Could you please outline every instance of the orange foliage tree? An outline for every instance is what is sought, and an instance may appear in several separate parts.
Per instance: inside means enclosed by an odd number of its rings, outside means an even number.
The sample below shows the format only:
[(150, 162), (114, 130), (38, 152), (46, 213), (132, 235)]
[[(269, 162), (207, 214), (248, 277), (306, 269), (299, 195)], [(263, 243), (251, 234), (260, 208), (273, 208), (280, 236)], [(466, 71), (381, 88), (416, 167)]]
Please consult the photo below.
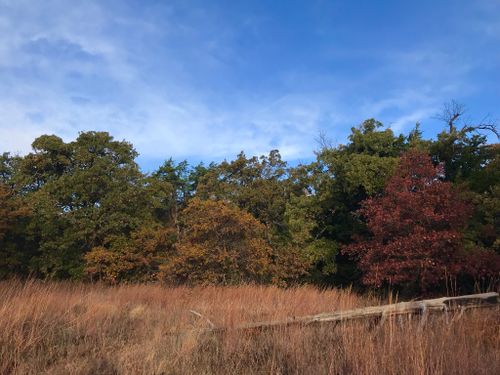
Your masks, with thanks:
[(153, 226), (149, 227), (142, 227), (131, 234), (130, 238), (124, 237), (115, 237), (109, 239), (110, 247), (101, 246), (95, 247), (84, 256), (85, 262), (85, 273), (93, 280), (99, 280), (111, 283), (123, 281), (139, 281), (143, 282), (156, 280), (160, 264), (164, 263), (166, 259), (172, 251), (176, 238), (175, 230), (168, 227)]
[(266, 239), (264, 225), (248, 213), (231, 204), (222, 201), (202, 200), (195, 198), (188, 205), (181, 214), (182, 230), (176, 248), (176, 253), (168, 262), (161, 266), (163, 280), (173, 282), (199, 284), (231, 284), (243, 282), (260, 282), (271, 281), (273, 274), (273, 250)]

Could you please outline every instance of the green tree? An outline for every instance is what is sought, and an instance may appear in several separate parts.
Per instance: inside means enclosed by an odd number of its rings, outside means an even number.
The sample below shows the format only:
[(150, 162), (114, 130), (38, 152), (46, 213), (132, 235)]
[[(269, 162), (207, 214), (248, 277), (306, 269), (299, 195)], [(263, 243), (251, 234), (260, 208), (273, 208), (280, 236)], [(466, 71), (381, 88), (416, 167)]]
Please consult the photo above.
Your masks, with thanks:
[(280, 259), (283, 266), (288, 264), (290, 271), (290, 279), (295, 279), (297, 273), (305, 273), (304, 268), (311, 257), (302, 245), (310, 239), (299, 239), (297, 234), (290, 231), (289, 221), (286, 212), (292, 195), (299, 196), (306, 194), (304, 181), (302, 177), (290, 175), (291, 170), (276, 149), (265, 156), (247, 158), (244, 153), (240, 153), (235, 160), (229, 162), (225, 161), (217, 165), (212, 165), (202, 177), (198, 186), (197, 195), (203, 199), (212, 199), (234, 204), (249, 213), (263, 224), (265, 237), (273, 249), (273, 256)]
[[(354, 282), (360, 274), (356, 269), (354, 263), (338, 252), (339, 246), (350, 242), (353, 234), (364, 233), (365, 227), (354, 214), (364, 199), (381, 193), (388, 178), (393, 174), (400, 154), (409, 147), (409, 140), (401, 135), (397, 136), (389, 129), (381, 129), (383, 125), (374, 119), (365, 120), (359, 127), (352, 128), (348, 143), (337, 147), (325, 146), (317, 153), (317, 161), (308, 166), (309, 188), (311, 194), (298, 198), (300, 204), (294, 207), (290, 205), (288, 211), (289, 220), (297, 220), (301, 221), (300, 217), (308, 217), (308, 229), (312, 254), (316, 255), (314, 272), (319, 280), (344, 284)], [(412, 134), (412, 142), (416, 143), (420, 141), (418, 126)]]
[(480, 169), (475, 171), (466, 182), (462, 184), (464, 189), (469, 188), (468, 197), (474, 204), (474, 212), (467, 237), (474, 245), (482, 248), (494, 250), (498, 254), (500, 254), (500, 144), (488, 145), (489, 151), (494, 156)]
[(93, 248), (105, 245), (110, 239), (122, 235), (126, 236), (151, 217), (151, 209), (144, 178), (134, 160), (137, 155), (131, 144), (123, 141), (116, 141), (106, 132), (86, 132), (80, 134), (74, 142), (65, 143), (57, 136), (43, 136), (36, 139), (33, 143), (34, 152), (26, 156), (21, 163), (19, 172), (16, 178), (22, 185), (24, 191), (29, 193), (29, 199), (33, 208), (33, 218), (30, 225), (31, 236), (39, 242), (40, 255), (36, 260), (37, 269), (44, 275), (51, 277), (81, 277), (84, 265), (83, 255)]
[(152, 174), (152, 181), (159, 181), (165, 185), (171, 187), (169, 197), (165, 200), (165, 204), (168, 208), (168, 212), (164, 219), (177, 225), (178, 210), (184, 208), (188, 201), (196, 192), (200, 178), (209, 170), (201, 163), (191, 168), (185, 160), (177, 163), (171, 158), (170, 158)]
[(14, 180), (13, 182), (13, 177), (15, 173), (19, 166), (19, 164), (22, 158), (18, 156), (11, 156), (9, 152), (5, 152), (0, 155), (0, 182), (13, 188), (15, 187)]
[(431, 144), (430, 151), (435, 164), (444, 163), (447, 180), (455, 182), (465, 181), (480, 170), (495, 156), (492, 148), (488, 146), (485, 132), (490, 132), (499, 136), (495, 123), (486, 118), (477, 123), (470, 124), (463, 119), (466, 112), (465, 106), (453, 101), (445, 104), (441, 113), (436, 117), (445, 123), (447, 128), (439, 134), (437, 140)]
[(277, 150), (273, 150), (266, 156), (247, 158), (243, 152), (238, 155), (236, 159), (230, 162), (225, 161), (217, 165), (213, 165), (200, 180), (197, 193), (200, 198), (205, 199), (210, 198), (230, 202), (247, 211), (266, 225), (269, 232), (281, 229), (283, 225), (283, 217), (289, 193), (286, 186), (287, 172), (287, 166)]
[(500, 149), (498, 144), (488, 144), (486, 132), (499, 136), (496, 125), (486, 117), (478, 122), (465, 122), (466, 107), (454, 101), (445, 104), (442, 113), (438, 116), (446, 125), (446, 129), (438, 134), (437, 140), (431, 143), (430, 150), (434, 163), (444, 165), (446, 173), (446, 179), (458, 185), (468, 199), (474, 203), (474, 213), (470, 221), (466, 235), (468, 249), (480, 248), (500, 252), (499, 234), (500, 191), (498, 187), (500, 183)]
[(27, 192), (39, 190), (42, 186), (51, 181), (56, 180), (66, 172), (71, 163), (71, 153), (70, 146), (64, 142), (61, 138), (54, 135), (43, 135), (35, 139), (32, 144), (33, 152), (24, 157), (19, 167), (19, 173), (17, 176), (16, 182)]
[(26, 221), (31, 213), (30, 207), (25, 204), (21, 197), (17, 196), (11, 188), (0, 181), (0, 279), (13, 274), (24, 275), (29, 272), (29, 260), (32, 249), (29, 244), (23, 233), (26, 226)]

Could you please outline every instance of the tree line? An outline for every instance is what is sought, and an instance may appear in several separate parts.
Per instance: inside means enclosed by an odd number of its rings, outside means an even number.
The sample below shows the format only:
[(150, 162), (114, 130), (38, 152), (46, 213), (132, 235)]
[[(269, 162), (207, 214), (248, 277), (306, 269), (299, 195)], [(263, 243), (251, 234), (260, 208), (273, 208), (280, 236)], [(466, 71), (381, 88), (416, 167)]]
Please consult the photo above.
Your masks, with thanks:
[(152, 173), (142, 173), (135, 160), (138, 155), (131, 143), (116, 140), (106, 132), (81, 132), (75, 141), (65, 142), (57, 135), (43, 135), (34, 140), (31, 153), (21, 156), (3, 153), (0, 158), (0, 278), (23, 277), (118, 282), (153, 282), (197, 284), (272, 283), (283, 285), (306, 282), (328, 285), (356, 285), (362, 287), (389, 287), (417, 293), (445, 288), (451, 281), (456, 288), (465, 289), (498, 281), (500, 269), (500, 173), (499, 144), (488, 144), (484, 130), (497, 130), (492, 126), (460, 124), (462, 112), (454, 119), (450, 113), (448, 127), (433, 139), (424, 139), (418, 125), (407, 135), (397, 134), (372, 118), (353, 128), (346, 144), (334, 146), (323, 141), (312, 163), (290, 167), (275, 149), (267, 155), (247, 157), (242, 151), (235, 159), (218, 163), (191, 165), (169, 159)]

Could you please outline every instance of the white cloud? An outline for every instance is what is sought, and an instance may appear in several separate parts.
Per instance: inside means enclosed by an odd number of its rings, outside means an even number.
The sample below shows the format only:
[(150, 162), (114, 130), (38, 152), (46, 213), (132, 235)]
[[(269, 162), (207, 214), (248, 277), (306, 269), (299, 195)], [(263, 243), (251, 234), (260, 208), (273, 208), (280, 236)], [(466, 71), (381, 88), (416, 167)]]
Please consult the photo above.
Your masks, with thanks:
[[(264, 101), (230, 98), (227, 106), (214, 107), (192, 87), (184, 86), (173, 77), (160, 87), (153, 86), (138, 78), (140, 67), (133, 65), (136, 59), (126, 47), (127, 41), (106, 34), (115, 18), (122, 24), (144, 26), (121, 15), (110, 16), (97, 2), (86, 2), (75, 6), (66, 2), (52, 1), (42, 4), (4, 3), (0, 7), (3, 11), (0, 22), (0, 43), (3, 47), (0, 60), (7, 83), (0, 84), (0, 96), (0, 149), (26, 153), (35, 137), (45, 133), (56, 133), (67, 140), (75, 137), (80, 130), (108, 130), (117, 138), (131, 140), (143, 157), (159, 158), (174, 155), (181, 157), (194, 156), (205, 159), (226, 157), (243, 150), (250, 154), (263, 153), (278, 147), (286, 158), (296, 158), (312, 152), (310, 145), (319, 130), (317, 121), (324, 109), (310, 97), (289, 95), (281, 98), (270, 104)], [(68, 77), (71, 73), (95, 77), (91, 80), (102, 80), (120, 91), (117, 97), (103, 99), (86, 95), (80, 87), (68, 89)], [(43, 43), (44, 48), (73, 48), (89, 55), (91, 59), (86, 62), (76, 59), (67, 59), (47, 53), (36, 54), (28, 48), (35, 43)], [(42, 76), (29, 79), (11, 74), (9, 70), (17, 65), (33, 71)], [(205, 47), (210, 51), (216, 44), (216, 40), (214, 45)], [(178, 97), (168, 92), (179, 93)], [(103, 82), (90, 82), (98, 85)]]
[[(188, 25), (180, 23), (173, 11), (164, 11), (164, 18), (146, 19), (140, 15), (131, 14), (115, 3), (97, 1), (73, 2), (53, 0), (42, 2), (0, 0), (0, 150), (27, 153), (34, 138), (44, 133), (55, 133), (69, 141), (83, 130), (106, 130), (117, 138), (130, 140), (144, 158), (191, 157), (209, 160), (231, 157), (243, 149), (248, 154), (265, 154), (271, 149), (278, 148), (287, 160), (312, 156), (318, 132), (327, 130), (334, 139), (345, 135), (348, 128), (368, 117), (379, 117), (397, 131), (406, 131), (418, 121), (434, 114), (441, 103), (465, 87), (463, 78), (470, 69), (470, 62), (454, 62), (455, 57), (434, 48), (422, 48), (404, 52), (380, 52), (381, 64), (372, 68), (369, 73), (353, 81), (353, 77), (341, 77), (307, 70), (302, 73), (284, 71), (282, 80), (287, 82), (262, 96), (257, 92), (219, 93), (200, 87), (189, 74), (190, 66), (183, 64), (175, 53), (175, 45), (165, 49), (170, 55), (157, 56), (165, 66), (160, 73), (149, 66), (155, 62), (155, 56), (141, 54), (147, 49), (150, 54), (179, 35), (201, 39), (186, 52), (190, 60), (204, 62), (208, 74), (221, 70), (229, 63), (240, 64), (242, 60), (231, 48), (234, 36), (230, 27), (222, 27), (220, 34), (211, 30), (210, 36), (203, 40), (203, 30), (198, 24)], [(198, 22), (211, 16), (198, 11), (192, 18)]]
[(390, 124), (390, 128), (397, 134), (398, 133), (407, 131), (409, 128), (413, 128), (417, 122), (420, 122), (422, 118), (427, 118), (435, 114), (437, 112), (432, 108), (423, 108), (397, 118), (394, 122)]

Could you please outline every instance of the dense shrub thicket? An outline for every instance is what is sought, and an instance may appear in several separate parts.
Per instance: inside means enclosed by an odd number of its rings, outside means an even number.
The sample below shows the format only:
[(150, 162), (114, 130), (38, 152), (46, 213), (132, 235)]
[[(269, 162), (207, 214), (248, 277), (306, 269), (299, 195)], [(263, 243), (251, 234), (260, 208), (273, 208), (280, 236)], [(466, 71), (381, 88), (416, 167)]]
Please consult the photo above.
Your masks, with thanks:
[(461, 288), (469, 288), (476, 283), (493, 282), (499, 275), (500, 168), (498, 144), (488, 144), (486, 136), (477, 132), (478, 128), (451, 126), (432, 140), (423, 139), (417, 125), (409, 135), (396, 135), (371, 118), (353, 129), (347, 144), (336, 146), (323, 144), (313, 163), (290, 167), (275, 149), (265, 156), (248, 158), (242, 151), (234, 160), (195, 166), (169, 159), (157, 170), (150, 174), (142, 173), (135, 161), (137, 153), (129, 142), (115, 140), (106, 132), (82, 132), (75, 141), (66, 143), (56, 135), (43, 135), (33, 142), (33, 152), (23, 157), (4, 153), (0, 158), (0, 279), (15, 275), (45, 278), (101, 280), (112, 282), (159, 281), (170, 283), (208, 284), (316, 282), (322, 284), (388, 286), (418, 293), (444, 287), (450, 279)]

